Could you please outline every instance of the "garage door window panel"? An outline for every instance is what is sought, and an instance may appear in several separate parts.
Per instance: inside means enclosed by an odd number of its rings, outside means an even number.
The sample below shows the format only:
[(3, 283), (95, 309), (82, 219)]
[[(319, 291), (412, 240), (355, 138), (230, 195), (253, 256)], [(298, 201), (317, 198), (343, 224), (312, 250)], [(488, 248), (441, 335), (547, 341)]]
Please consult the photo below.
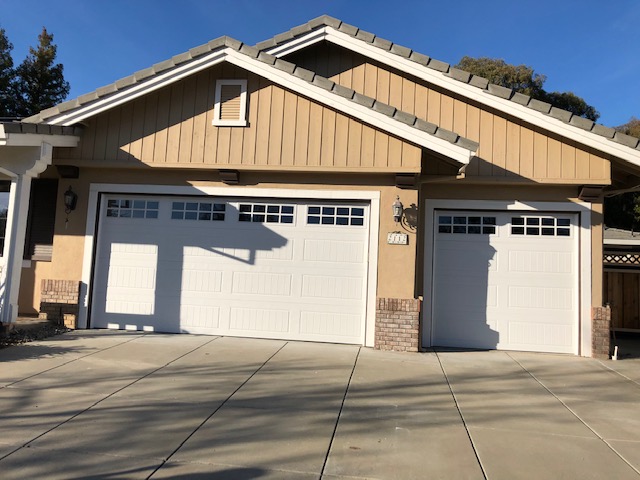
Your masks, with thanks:
[(158, 219), (159, 205), (158, 201), (152, 200), (153, 201), (128, 199), (110, 199), (107, 203), (107, 207), (106, 216), (116, 218), (135, 218)]
[(348, 226), (364, 226), (364, 208), (360, 207), (332, 206), (314, 206), (308, 206), (307, 215), (307, 225), (325, 225)]
[(225, 221), (226, 211), (226, 203), (206, 202), (190, 202), (180, 201), (178, 202), (173, 202), (172, 205), (171, 218), (175, 220), (218, 221)]
[(496, 217), (488, 216), (456, 216), (442, 215), (438, 217), (438, 232), (445, 234), (476, 234), (491, 235), (496, 233)]
[(241, 203), (239, 206), (239, 215), (238, 220), (241, 222), (266, 223), (289, 224), (294, 224), (295, 209), (293, 205), (279, 204), (259, 204)]
[(511, 235), (520, 236), (565, 237), (571, 236), (571, 218), (565, 218), (520, 216), (511, 218)]

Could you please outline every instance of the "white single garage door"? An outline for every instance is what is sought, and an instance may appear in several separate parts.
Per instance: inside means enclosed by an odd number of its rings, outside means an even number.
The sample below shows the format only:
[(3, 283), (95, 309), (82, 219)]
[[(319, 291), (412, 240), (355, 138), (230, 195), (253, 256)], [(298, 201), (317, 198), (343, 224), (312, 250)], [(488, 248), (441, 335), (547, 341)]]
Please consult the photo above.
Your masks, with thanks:
[(360, 344), (364, 343), (369, 239), (369, 204), (354, 202), (303, 201), (265, 198), (174, 197), (112, 195), (104, 196), (101, 202), (90, 321), (92, 327), (169, 332), (181, 332)]
[(434, 221), (432, 344), (437, 346), (567, 353), (578, 353), (578, 234), (577, 215), (563, 213), (450, 211), (436, 210)]

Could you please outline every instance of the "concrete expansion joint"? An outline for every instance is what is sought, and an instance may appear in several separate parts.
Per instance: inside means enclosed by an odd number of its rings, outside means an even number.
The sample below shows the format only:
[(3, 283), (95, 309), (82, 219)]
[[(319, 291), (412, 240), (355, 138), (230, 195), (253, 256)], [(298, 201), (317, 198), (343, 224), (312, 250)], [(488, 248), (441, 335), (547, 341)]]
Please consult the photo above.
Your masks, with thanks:
[(635, 467), (620, 454), (612, 444), (608, 441), (593, 428), (575, 411), (565, 402), (549, 388), (533, 373), (524, 367), (524, 365), (507, 352), (505, 352), (507, 356), (513, 360), (518, 365), (534, 380), (545, 390), (551, 395), (582, 424), (589, 430), (613, 452), (617, 456), (622, 460), (637, 473), (640, 474), (640, 470)]
[[(215, 408), (213, 412), (209, 415), (197, 426), (194, 429), (164, 460), (152, 473), (149, 477), (151, 477), (182, 448), (184, 444), (198, 432), (221, 408), (225, 406), (232, 397), (240, 390), (259, 372), (264, 368), (267, 363), (286, 347), (289, 342), (285, 342), (270, 356), (250, 375), (222, 402)], [(213, 337), (210, 341), (200, 345), (191, 351), (186, 353), (175, 359), (151, 373), (149, 375), (177, 361), (187, 355), (222, 337)]]
[(460, 407), (458, 400), (437, 350), (433, 350), (438, 362), (444, 377), (458, 413), (460, 417), (477, 461), (485, 480), (489, 479), (485, 467), (480, 458), (477, 447), (470, 432), (468, 424)]
[(341, 403), (329, 444), (323, 463), (321, 471), (320, 478), (324, 476), (326, 467), (333, 444), (337, 431), (344, 407), (349, 391), (359, 358), (362, 347), (359, 347), (354, 361)]

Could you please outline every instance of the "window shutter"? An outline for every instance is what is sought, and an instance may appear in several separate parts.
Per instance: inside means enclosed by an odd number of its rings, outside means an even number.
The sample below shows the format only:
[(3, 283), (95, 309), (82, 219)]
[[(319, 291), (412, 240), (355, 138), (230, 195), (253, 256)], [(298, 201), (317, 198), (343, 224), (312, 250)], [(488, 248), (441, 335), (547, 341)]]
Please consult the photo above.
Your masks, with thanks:
[(220, 100), (220, 120), (224, 121), (229, 120), (241, 120), (241, 94), (242, 92), (241, 85), (227, 84), (229, 85), (221, 85)]
[(33, 179), (32, 183), (30, 201), (30, 208), (25, 243), (25, 247), (24, 258), (35, 260), (51, 260), (52, 254), (54, 232), (58, 184), (58, 180), (40, 179)]

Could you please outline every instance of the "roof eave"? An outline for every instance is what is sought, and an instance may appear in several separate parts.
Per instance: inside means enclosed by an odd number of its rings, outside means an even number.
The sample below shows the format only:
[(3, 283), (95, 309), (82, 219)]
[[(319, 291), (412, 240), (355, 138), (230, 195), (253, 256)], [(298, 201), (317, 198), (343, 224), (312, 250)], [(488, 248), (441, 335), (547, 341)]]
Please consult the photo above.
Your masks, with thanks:
[(535, 110), (506, 98), (502, 98), (476, 86), (460, 81), (440, 70), (428, 67), (408, 57), (403, 56), (338, 30), (328, 24), (313, 31), (283, 42), (264, 51), (279, 57), (284, 56), (324, 40), (328, 41), (407, 73), (447, 90), (523, 120), (533, 125), (558, 134), (589, 147), (624, 160), (640, 167), (640, 150), (617, 142), (589, 131), (562, 121), (550, 115)]

